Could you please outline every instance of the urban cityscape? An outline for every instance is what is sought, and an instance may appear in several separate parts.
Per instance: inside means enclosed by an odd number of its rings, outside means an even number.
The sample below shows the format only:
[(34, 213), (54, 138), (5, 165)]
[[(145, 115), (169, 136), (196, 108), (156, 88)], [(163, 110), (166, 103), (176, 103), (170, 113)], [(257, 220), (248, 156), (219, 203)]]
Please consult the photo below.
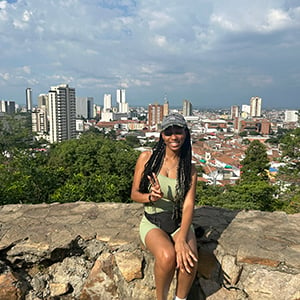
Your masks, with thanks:
[(193, 146), (193, 156), (196, 164), (200, 164), (204, 170), (203, 175), (199, 180), (216, 185), (234, 184), (240, 177), (240, 164), (249, 143), (254, 140), (258, 140), (266, 144), (270, 164), (269, 175), (274, 178), (282, 162), (279, 162), (280, 150), (276, 145), (265, 143), (280, 130), (299, 128), (298, 110), (273, 110), (267, 111), (263, 110), (263, 99), (258, 96), (250, 97), (249, 102), (239, 106), (234, 104), (229, 108), (202, 111), (194, 108), (192, 103), (188, 99), (183, 99), (181, 108), (174, 108), (166, 96), (160, 103), (154, 102), (145, 107), (130, 107), (130, 103), (126, 101), (126, 89), (116, 89), (116, 94), (103, 94), (103, 105), (95, 105), (93, 97), (76, 97), (76, 89), (66, 84), (51, 86), (48, 93), (38, 95), (37, 106), (33, 107), (32, 88), (26, 88), (26, 107), (19, 107), (12, 101), (1, 100), (0, 112), (1, 116), (19, 111), (31, 112), (32, 130), (38, 139), (42, 139), (50, 143), (58, 143), (66, 140), (78, 138), (80, 134), (92, 127), (108, 132), (114, 130), (117, 139), (124, 139), (128, 136), (135, 136), (139, 142), (141, 151), (150, 142), (159, 139), (160, 125), (164, 116), (173, 111), (177, 111), (183, 115), (188, 123), (191, 131)]

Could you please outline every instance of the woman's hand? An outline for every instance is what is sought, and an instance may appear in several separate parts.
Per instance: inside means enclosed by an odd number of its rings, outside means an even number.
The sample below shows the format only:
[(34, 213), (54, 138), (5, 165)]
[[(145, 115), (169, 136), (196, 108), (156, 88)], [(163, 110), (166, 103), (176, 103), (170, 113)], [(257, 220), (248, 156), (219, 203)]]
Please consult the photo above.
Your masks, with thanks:
[(197, 262), (197, 258), (196, 256), (191, 249), (188, 244), (185, 240), (178, 240), (176, 241), (175, 242), (175, 248), (177, 265), (176, 267), (182, 272), (192, 273), (191, 272), (191, 268), (193, 268), (195, 263)]
[(152, 177), (150, 176), (148, 176), (149, 182), (150, 180), (151, 188), (151, 194), (150, 192), (151, 197), (151, 201), (154, 202), (158, 200), (163, 197), (163, 191), (162, 193), (161, 188), (157, 177), (155, 173), (152, 173)]

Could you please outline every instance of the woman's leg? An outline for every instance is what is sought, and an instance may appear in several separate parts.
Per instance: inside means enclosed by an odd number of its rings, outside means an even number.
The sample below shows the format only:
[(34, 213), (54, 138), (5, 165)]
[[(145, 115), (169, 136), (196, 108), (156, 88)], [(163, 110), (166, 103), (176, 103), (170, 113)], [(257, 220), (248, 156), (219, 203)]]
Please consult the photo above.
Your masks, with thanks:
[(176, 265), (176, 257), (173, 243), (170, 238), (166, 233), (159, 229), (153, 229), (148, 232), (146, 236), (145, 241), (147, 247), (153, 255), (155, 260), (154, 270), (156, 289), (157, 300), (167, 300), (168, 292), (172, 281), (174, 276)]
[[(193, 268), (191, 268), (191, 273), (184, 272), (178, 271), (177, 274), (177, 279), (176, 294), (179, 298), (184, 299), (188, 296), (189, 291), (192, 285), (196, 275), (197, 271), (197, 262), (195, 262)], [(196, 239), (194, 232), (190, 228), (188, 235), (187, 243), (188, 243), (192, 251), (193, 251), (197, 258), (198, 258), (197, 242)], [(176, 240), (176, 234), (173, 239)]]

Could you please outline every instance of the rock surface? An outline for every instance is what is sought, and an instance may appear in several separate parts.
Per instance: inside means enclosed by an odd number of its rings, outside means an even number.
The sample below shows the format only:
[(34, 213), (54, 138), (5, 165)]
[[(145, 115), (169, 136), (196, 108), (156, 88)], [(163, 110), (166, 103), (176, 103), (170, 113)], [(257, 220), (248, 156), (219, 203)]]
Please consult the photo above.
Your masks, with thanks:
[[(155, 299), (155, 290), (153, 272), (153, 258), (139, 240), (138, 227), (143, 211), (142, 204), (96, 203), (77, 202), (64, 204), (12, 205), (0, 206), (0, 299), (22, 299), (26, 300), (49, 299), (87, 299), (118, 300), (125, 299), (142, 300)], [(251, 299), (256, 300), (274, 299), (281, 300), (300, 300), (300, 214), (290, 215), (281, 212), (233, 211), (208, 207), (196, 207), (193, 222), (196, 230), (199, 252), (198, 274), (189, 296), (189, 300)], [(176, 285), (174, 279), (171, 289)], [(170, 300), (174, 291), (170, 291)]]

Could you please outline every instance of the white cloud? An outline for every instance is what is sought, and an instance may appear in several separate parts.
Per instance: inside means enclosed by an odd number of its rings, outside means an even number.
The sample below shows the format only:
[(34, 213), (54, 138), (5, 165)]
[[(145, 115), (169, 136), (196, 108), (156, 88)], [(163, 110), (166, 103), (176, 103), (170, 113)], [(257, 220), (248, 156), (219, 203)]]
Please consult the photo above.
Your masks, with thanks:
[(23, 72), (27, 74), (31, 74), (31, 67), (29, 66), (23, 66), (22, 68)]
[(27, 22), (30, 21), (32, 14), (32, 12), (27, 10), (25, 10), (23, 14), (22, 20), (23, 22)]
[(8, 81), (10, 78), (10, 74), (8, 73), (0, 73), (0, 76), (3, 80)]
[(154, 37), (154, 41), (156, 45), (157, 44), (160, 47), (166, 47), (167, 45), (167, 41), (165, 36), (160, 36), (158, 35)]
[[(23, 98), (25, 84), (31, 82), (38, 94), (46, 91), (40, 89), (61, 83), (69, 83), (92, 96), (94, 88), (98, 94), (122, 86), (132, 90), (130, 94), (141, 100), (144, 93), (157, 99), (156, 93), (163, 94), (164, 90), (174, 91), (174, 101), (181, 102), (183, 97), (198, 101), (202, 93), (219, 102), (219, 93), (231, 93), (230, 98), (238, 97), (249, 92), (249, 87), (258, 87), (278, 99), (281, 95), (275, 90), (284, 91), (286, 95), (291, 92), (280, 85), (280, 77), (297, 86), (300, 70), (296, 67), (300, 57), (300, 6), (296, 2), (281, 0), (268, 1), (254, 0), (250, 1), (230, 0), (223, 1), (217, 0), (182, 1), (164, 0), (143, 1), (125, 0), (115, 1), (105, 0), (101, 1), (57, 0), (42, 1), (30, 0), (19, 0), (11, 4), (6, 1), (0, 1), (0, 32), (1, 36), (0, 79), (8, 81), (7, 90), (1, 89), (0, 97), (9, 97)], [(14, 80), (14, 87), (8, 87)], [(283, 62), (282, 57), (292, 57), (286, 58)], [(247, 68), (252, 70), (245, 73)], [(235, 90), (228, 89), (234, 86)]]

